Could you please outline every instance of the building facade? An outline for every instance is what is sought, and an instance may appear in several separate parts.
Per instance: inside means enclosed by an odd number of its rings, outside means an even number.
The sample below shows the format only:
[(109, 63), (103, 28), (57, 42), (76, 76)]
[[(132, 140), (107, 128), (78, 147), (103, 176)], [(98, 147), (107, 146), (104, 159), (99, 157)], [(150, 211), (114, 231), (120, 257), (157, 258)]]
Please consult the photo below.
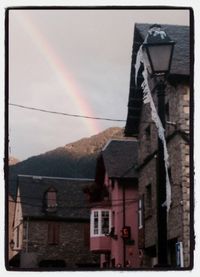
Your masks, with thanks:
[(9, 193), (8, 198), (8, 202), (7, 200), (8, 208), (8, 260), (11, 260), (16, 253), (14, 253), (13, 249), (12, 251), (13, 235), (13, 225), (15, 209), (15, 202), (12, 196)]
[[(98, 159), (97, 163), (95, 185), (86, 191), (90, 197), (91, 208), (90, 231), (90, 249), (92, 252), (100, 254), (100, 264), (101, 268), (138, 268), (140, 265), (140, 260), (138, 246), (138, 183), (137, 174), (135, 170), (135, 166), (137, 163), (137, 156), (138, 146), (137, 141), (129, 140), (111, 140), (104, 148)], [(130, 157), (130, 153), (134, 154)]]
[[(190, 70), (189, 27), (181, 26), (165, 25), (164, 28), (172, 39), (176, 42), (170, 74), (165, 91), (165, 117), (166, 121), (165, 134), (169, 158), (169, 166), (168, 171), (171, 187), (171, 204), (170, 209), (167, 215), (167, 233), (168, 255), (168, 264), (175, 268), (179, 267), (190, 268), (192, 265), (193, 242), (192, 211), (193, 200), (192, 191), (192, 182), (193, 174), (190, 170), (192, 166), (191, 145), (190, 131), (192, 124), (191, 119), (190, 102), (192, 98)], [(135, 85), (135, 65), (137, 52), (147, 33), (150, 25), (146, 24), (136, 24), (134, 37), (132, 66), (128, 116), (125, 131), (126, 136), (133, 136), (137, 137), (139, 142), (138, 161), (138, 183), (140, 202), (140, 211), (142, 218), (142, 222), (139, 228), (139, 246), (141, 250), (143, 258), (142, 267), (152, 267), (156, 265), (158, 261), (157, 256), (158, 237), (157, 227), (158, 223), (157, 214), (157, 188), (158, 172), (157, 168), (158, 146), (158, 131), (152, 119), (150, 105), (148, 104), (143, 104), (143, 92), (140, 85), (143, 80), (141, 69), (138, 76), (138, 86)], [(154, 80), (150, 80), (149, 84), (152, 89), (152, 96), (157, 109), (157, 95), (156, 90), (153, 91), (155, 84)]]
[(14, 243), (13, 250), (19, 257), (19, 262), (18, 267), (23, 269), (30, 268), (34, 269), (55, 268), (59, 268), (65, 270), (97, 267), (99, 263), (97, 255), (93, 255), (89, 249), (90, 238), (89, 231), (89, 209), (86, 207), (83, 190), (84, 186), (93, 183), (93, 180), (83, 179), (74, 179), (47, 177), (28, 176), (18, 175), (18, 189), (16, 202), (15, 215), (13, 227), (13, 237)]

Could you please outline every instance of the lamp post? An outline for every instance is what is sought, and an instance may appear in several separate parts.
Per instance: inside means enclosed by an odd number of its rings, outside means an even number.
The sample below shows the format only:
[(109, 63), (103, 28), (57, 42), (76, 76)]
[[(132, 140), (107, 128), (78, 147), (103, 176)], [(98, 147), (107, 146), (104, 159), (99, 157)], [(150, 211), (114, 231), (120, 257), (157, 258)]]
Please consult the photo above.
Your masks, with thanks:
[[(164, 129), (165, 127), (165, 82), (170, 70), (174, 46), (174, 43), (166, 33), (166, 32), (162, 30), (160, 25), (154, 24), (156, 25), (151, 26), (148, 32), (148, 34), (143, 44), (143, 49), (147, 60), (148, 70), (152, 77), (156, 77), (156, 82), (158, 105), (158, 114)], [(158, 262), (156, 267), (168, 267), (167, 234), (167, 211), (166, 206), (163, 206), (163, 204), (166, 200), (166, 173), (164, 157), (164, 148), (163, 143), (158, 136), (158, 144), (157, 167), (157, 232), (157, 252)]]

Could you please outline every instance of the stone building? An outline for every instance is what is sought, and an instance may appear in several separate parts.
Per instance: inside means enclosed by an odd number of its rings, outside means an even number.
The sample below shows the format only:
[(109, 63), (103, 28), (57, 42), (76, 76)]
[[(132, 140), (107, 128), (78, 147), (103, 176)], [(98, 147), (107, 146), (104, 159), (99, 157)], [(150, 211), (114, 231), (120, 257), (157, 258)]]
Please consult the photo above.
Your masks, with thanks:
[[(190, 63), (191, 59), (190, 44), (190, 28), (186, 26), (182, 26), (164, 25), (163, 28), (176, 43), (173, 56), (170, 74), (167, 81), (167, 85), (165, 93), (165, 113), (166, 125), (165, 132), (170, 166), (168, 171), (171, 185), (172, 195), (172, 203), (168, 214), (167, 229), (168, 251), (168, 264), (174, 267), (183, 267), (188, 268), (192, 267), (193, 243), (193, 215), (192, 211), (193, 203), (193, 169), (190, 131), (192, 126), (192, 111), (189, 109), (192, 102), (192, 83)], [(127, 120), (125, 130), (125, 136), (136, 136), (139, 142), (138, 167), (138, 182), (140, 201), (140, 206), (143, 217), (143, 221), (139, 228), (139, 235), (140, 247), (143, 254), (143, 267), (153, 267), (157, 262), (157, 214), (156, 210), (157, 200), (156, 194), (157, 174), (157, 169), (156, 164), (157, 156), (158, 134), (157, 129), (151, 117), (150, 104), (143, 104), (143, 92), (140, 85), (143, 80), (141, 68), (138, 77), (138, 86), (135, 85), (135, 65), (137, 52), (147, 34), (150, 25), (146, 24), (136, 24), (135, 28), (132, 59), (131, 77)], [(154, 102), (157, 108), (157, 95), (154, 89), (152, 95)], [(151, 90), (155, 85), (154, 80), (150, 80), (150, 84)]]
[(131, 269), (140, 267), (140, 262), (138, 246), (138, 177), (135, 168), (137, 163), (138, 145), (137, 141), (132, 139), (125, 139), (121, 140), (110, 140), (103, 149), (98, 158), (97, 162), (95, 184), (89, 188), (84, 192), (88, 193), (91, 207), (90, 234), (90, 250), (94, 253), (100, 253), (100, 264), (101, 268), (118, 268)]
[(8, 238), (8, 260), (11, 260), (16, 253), (12, 250), (13, 236), (13, 224), (14, 218), (15, 206), (15, 202), (13, 198), (9, 193), (8, 195), (8, 226), (8, 234), (7, 232)]
[[(86, 206), (83, 190), (83, 186), (93, 183), (93, 180), (85, 179), (74, 179), (47, 177), (18, 175), (18, 185), (14, 223), (14, 237), (13, 235), (14, 245), (13, 250), (18, 253), (19, 259), (19, 267), (23, 269), (29, 268), (33, 269), (58, 268), (65, 270), (71, 269), (76, 270), (98, 266), (98, 257), (89, 251), (89, 210)], [(12, 270), (12, 262), (10, 267)]]

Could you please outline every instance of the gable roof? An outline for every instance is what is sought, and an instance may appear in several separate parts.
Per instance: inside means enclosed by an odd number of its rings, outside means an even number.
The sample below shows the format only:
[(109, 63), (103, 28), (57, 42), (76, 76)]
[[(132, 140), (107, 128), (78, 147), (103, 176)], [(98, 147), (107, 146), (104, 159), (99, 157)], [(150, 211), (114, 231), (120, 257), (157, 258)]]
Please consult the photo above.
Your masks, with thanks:
[[(136, 56), (140, 46), (143, 42), (151, 25), (152, 24), (135, 24), (134, 37), (132, 55), (130, 86), (129, 93), (128, 112), (125, 130), (125, 136), (137, 136), (142, 106), (143, 102), (142, 100), (143, 94), (142, 90), (140, 86), (136, 87), (135, 84), (135, 70)], [(190, 73), (190, 29), (188, 26), (168, 25), (162, 25), (162, 29), (165, 30), (172, 40), (174, 40), (176, 44), (175, 44), (170, 73), (170, 77), (174, 76), (185, 79), (189, 77)], [(142, 80), (138, 80), (138, 83), (142, 82)]]
[(105, 167), (105, 169), (108, 175), (108, 177), (112, 178), (137, 178), (137, 174), (135, 170), (136, 164), (137, 166), (138, 148), (138, 142), (135, 140), (111, 140), (107, 145), (102, 152), (103, 159)]
[[(88, 184), (92, 184), (95, 180), (85, 179), (73, 179), (61, 178), (47, 177), (37, 176), (19, 175), (19, 184), (20, 200), (22, 207), (22, 213), (23, 217), (35, 217), (40, 218), (53, 217), (58, 219), (79, 220), (89, 220), (89, 210), (86, 206), (85, 196), (83, 192), (83, 188)], [(54, 213), (46, 213), (43, 206), (44, 195), (47, 190), (52, 187), (56, 189), (57, 193), (57, 211)]]

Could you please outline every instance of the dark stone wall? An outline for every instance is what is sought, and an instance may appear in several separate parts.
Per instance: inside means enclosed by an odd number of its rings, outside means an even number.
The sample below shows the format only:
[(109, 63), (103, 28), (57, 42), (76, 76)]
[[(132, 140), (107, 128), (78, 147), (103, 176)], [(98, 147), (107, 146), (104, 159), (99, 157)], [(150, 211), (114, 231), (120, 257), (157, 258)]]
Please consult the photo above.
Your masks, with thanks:
[[(58, 222), (59, 226), (59, 244), (55, 245), (48, 244), (48, 221), (28, 221), (28, 252), (36, 254), (37, 264), (44, 260), (64, 260), (68, 269), (78, 268), (78, 264), (94, 264), (99, 262), (98, 255), (92, 254), (89, 250), (89, 240), (88, 233), (85, 232), (86, 226), (90, 223), (82, 223)], [(24, 228), (23, 237), (24, 237), (23, 244), (23, 252), (25, 252), (27, 247), (26, 237), (27, 231), (27, 222), (24, 222)]]
[[(172, 205), (168, 217), (168, 241), (175, 238), (179, 241), (183, 241), (184, 255), (184, 266), (186, 267), (190, 265), (190, 178), (189, 180), (190, 166), (189, 162), (190, 148), (189, 143), (185, 140), (181, 134), (189, 135), (189, 86), (182, 84), (175, 86), (177, 87), (168, 85), (166, 89), (166, 95), (165, 99), (169, 106), (169, 116), (167, 120), (172, 123), (166, 123), (166, 137), (170, 138), (167, 143), (171, 173)], [(146, 186), (151, 183), (152, 191), (152, 208), (150, 212), (146, 210), (144, 215), (145, 221), (145, 248), (153, 247), (156, 243), (157, 234), (156, 203), (156, 167), (157, 133), (157, 129), (154, 123), (152, 123), (150, 105), (148, 104), (143, 104), (142, 114), (138, 140), (139, 140), (139, 164), (140, 168), (139, 177), (139, 194), (144, 195), (144, 199), (146, 199)], [(157, 106), (157, 96), (154, 92), (153, 97), (155, 105)], [(149, 126), (150, 130), (150, 133), (146, 131)]]

